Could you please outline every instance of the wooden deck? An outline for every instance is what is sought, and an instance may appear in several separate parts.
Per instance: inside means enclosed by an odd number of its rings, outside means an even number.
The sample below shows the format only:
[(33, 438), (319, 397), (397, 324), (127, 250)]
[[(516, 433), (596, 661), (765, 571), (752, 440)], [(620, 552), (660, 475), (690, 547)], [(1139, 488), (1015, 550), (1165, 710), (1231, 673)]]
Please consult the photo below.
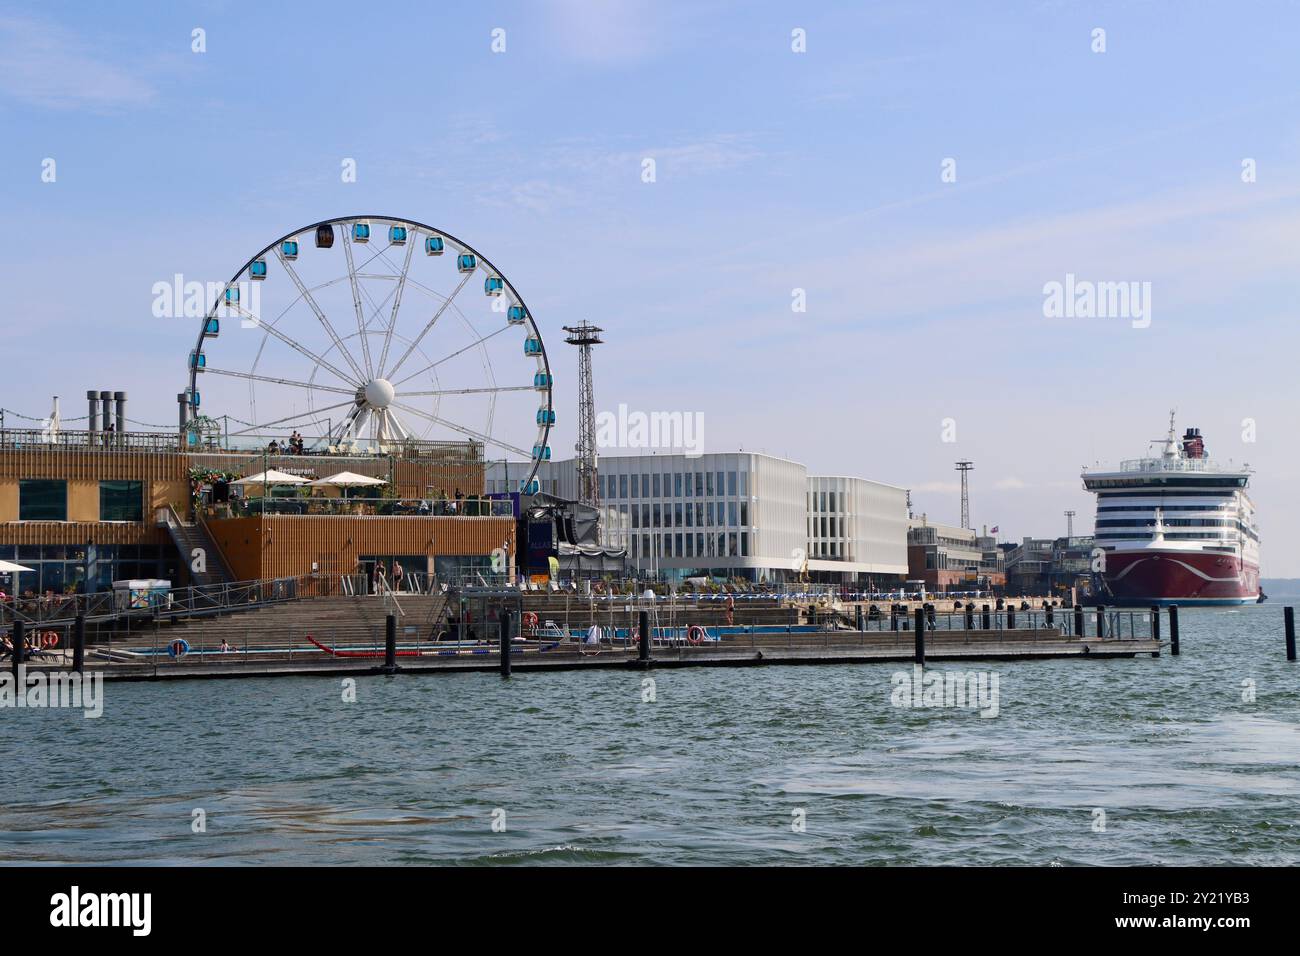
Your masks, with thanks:
[[(890, 663), (914, 661), (913, 635), (905, 632), (827, 632), (815, 634), (746, 634), (701, 645), (655, 646), (648, 666), (637, 660), (636, 649), (604, 646), (598, 649), (570, 643), (541, 650), (535, 645), (514, 648), (511, 667), (516, 674), (553, 670), (672, 668), (697, 666), (728, 667), (783, 665)], [(106, 679), (143, 680), (324, 675), (362, 675), (382, 673), (383, 658), (336, 658), (314, 648), (295, 648), (290, 652), (191, 655), (176, 661), (162, 655), (136, 656), (124, 647), (116, 648), (110, 663), (87, 648), (87, 669), (102, 672)], [(932, 631), (926, 634), (926, 660), (933, 665), (953, 661), (1024, 661), (1067, 658), (1104, 659), (1160, 656), (1161, 642), (1149, 639), (1123, 640), (1076, 639), (1051, 631), (981, 631)], [(500, 660), (494, 646), (453, 653), (428, 649), (419, 656), (399, 656), (395, 663), (402, 674), (497, 672)]]

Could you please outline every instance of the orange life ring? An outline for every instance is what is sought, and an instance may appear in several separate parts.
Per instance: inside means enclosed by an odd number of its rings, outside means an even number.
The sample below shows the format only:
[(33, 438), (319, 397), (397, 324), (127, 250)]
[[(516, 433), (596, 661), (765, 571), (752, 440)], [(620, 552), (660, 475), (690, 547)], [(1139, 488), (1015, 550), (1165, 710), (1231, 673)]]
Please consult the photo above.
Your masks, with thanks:
[(707, 633), (704, 628), (698, 625), (691, 625), (687, 631), (687, 639), (692, 645), (697, 645), (707, 638)]
[(46, 648), (54, 648), (58, 646), (60, 639), (57, 633), (52, 631), (47, 631), (42, 634), (41, 639), (42, 646)]

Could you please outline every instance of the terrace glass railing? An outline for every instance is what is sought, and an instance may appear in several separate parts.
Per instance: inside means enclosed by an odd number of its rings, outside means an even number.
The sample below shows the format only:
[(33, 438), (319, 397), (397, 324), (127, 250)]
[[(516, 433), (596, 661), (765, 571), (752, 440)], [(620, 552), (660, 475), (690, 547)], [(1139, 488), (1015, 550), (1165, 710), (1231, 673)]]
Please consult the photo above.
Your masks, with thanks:
[(313, 516), (386, 516), (411, 517), (513, 517), (513, 506), (510, 500), (464, 498), (459, 500), (370, 498), (343, 498), (261, 497), (234, 499), (229, 502), (205, 506), (204, 515), (207, 520), (255, 516), (263, 514)]

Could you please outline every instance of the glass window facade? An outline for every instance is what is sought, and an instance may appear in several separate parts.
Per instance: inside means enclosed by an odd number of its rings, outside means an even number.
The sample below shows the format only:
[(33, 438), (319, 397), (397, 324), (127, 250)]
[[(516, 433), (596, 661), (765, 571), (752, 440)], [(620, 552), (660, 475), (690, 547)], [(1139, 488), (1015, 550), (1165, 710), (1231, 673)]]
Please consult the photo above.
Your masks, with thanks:
[(0, 559), (17, 561), (33, 570), (11, 575), (0, 575), (0, 584), (5, 590), (20, 596), (38, 596), (50, 592), (61, 594), (109, 590), (113, 581), (133, 579), (177, 579), (175, 550), (170, 546), (142, 545), (28, 545), (17, 547), (0, 545)]
[(61, 480), (25, 479), (19, 481), (19, 521), (67, 521), (67, 483)]
[(99, 516), (101, 521), (115, 521), (140, 522), (144, 520), (144, 492), (143, 483), (139, 481), (100, 481), (100, 489)]

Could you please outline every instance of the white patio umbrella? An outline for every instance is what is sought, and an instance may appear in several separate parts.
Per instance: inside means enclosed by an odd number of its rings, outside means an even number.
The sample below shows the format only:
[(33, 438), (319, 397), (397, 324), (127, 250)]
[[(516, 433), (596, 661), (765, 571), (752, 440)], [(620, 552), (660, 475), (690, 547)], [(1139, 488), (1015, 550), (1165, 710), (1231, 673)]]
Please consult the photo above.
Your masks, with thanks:
[(258, 485), (296, 485), (309, 483), (306, 478), (272, 469), (262, 473), (248, 476), (238, 479), (230, 484), (243, 486)]
[(28, 567), (2, 560), (0, 560), (0, 573), (29, 572), (35, 570)]
[(366, 487), (388, 484), (386, 480), (369, 476), (362, 475), (348, 471), (345, 471), (309, 482), (309, 486), (330, 486), (343, 488)]

